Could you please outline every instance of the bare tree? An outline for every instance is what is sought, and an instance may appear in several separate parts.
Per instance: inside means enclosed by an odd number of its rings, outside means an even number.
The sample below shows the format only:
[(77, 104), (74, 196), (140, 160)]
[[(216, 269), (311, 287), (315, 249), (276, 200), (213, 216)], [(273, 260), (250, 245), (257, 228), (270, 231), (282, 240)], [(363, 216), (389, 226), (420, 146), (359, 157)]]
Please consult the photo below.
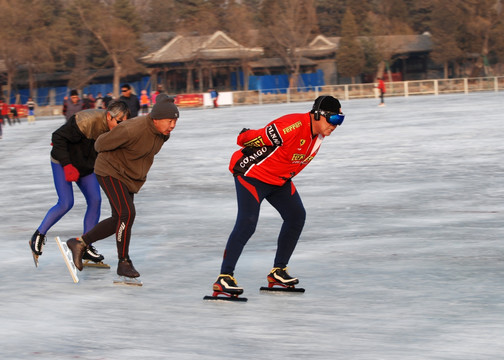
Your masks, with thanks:
[[(7, 90), (7, 102), (9, 101), (13, 84), (14, 78), (21, 60), (21, 55), (18, 53), (19, 49), (16, 45), (17, 42), (15, 29), (11, 26), (0, 26), (0, 59), (2, 59), (6, 70)], [(0, 7), (3, 11), (0, 11), (0, 24), (5, 24), (16, 20), (14, 16), (15, 10), (10, 2), (6, 0), (0, 0)], [(3, 97), (4, 93), (0, 93), (0, 98)]]
[(193, 0), (189, 1), (179, 1), (177, 12), (179, 24), (176, 31), (180, 34), (192, 35), (196, 34), (201, 35), (207, 35), (213, 33), (218, 30), (220, 30), (220, 25), (216, 8), (212, 2), (207, 0)]
[(488, 56), (490, 51), (491, 35), (502, 38), (502, 33), (497, 33), (493, 31), (500, 26), (504, 20), (503, 15), (503, 5), (501, 0), (462, 0), (462, 9), (466, 15), (463, 19), (465, 20), (464, 24), (466, 28), (467, 33), (473, 42), (467, 47), (480, 55), (474, 64), (471, 76), (479, 76), (482, 69), (485, 75), (489, 75)]
[(108, 55), (114, 69), (113, 82), (113, 90), (114, 96), (118, 96), (119, 92), (121, 77), (133, 73), (141, 71), (142, 67), (136, 60), (141, 54), (141, 48), (138, 39), (138, 35), (125, 20), (117, 16), (117, 12), (114, 7), (114, 3), (103, 3), (99, 1), (84, 0), (75, 0), (74, 4), (84, 27), (89, 30), (98, 41)]
[[(241, 45), (245, 47), (253, 47), (257, 46), (258, 40), (258, 32), (254, 30), (255, 29), (252, 12), (248, 6), (243, 4), (234, 3), (226, 8), (225, 17), (229, 20), (224, 23), (224, 28), (227, 34)], [(241, 58), (241, 65), (244, 75), (244, 81), (243, 88), (248, 90), (249, 80), (249, 70), (246, 54), (240, 54)]]
[[(16, 77), (21, 71), (27, 75), (31, 96), (36, 88), (36, 74), (42, 72), (53, 72), (57, 63), (54, 54), (59, 51), (61, 44), (55, 41), (57, 34), (54, 28), (61, 26), (56, 7), (60, 5), (59, 0), (45, 1), (39, 0), (0, 0), (0, 25), (0, 35), (2, 40), (0, 44), (0, 55), (4, 58), (7, 69), (8, 97)], [(27, 11), (30, 11), (30, 20), (27, 22)]]
[(315, 9), (313, 0), (265, 0), (262, 4), (262, 40), (266, 42), (266, 47), (271, 53), (280, 57), (284, 62), (289, 75), (289, 87), (296, 87), (300, 68), (301, 58), (301, 52), (296, 51), (296, 49), (306, 47), (316, 32), (317, 28), (317, 22)]
[(415, 34), (407, 22), (405, 3), (401, 0), (384, 0), (376, 3), (375, 10), (368, 13), (367, 22), (369, 25), (369, 35), (373, 37), (375, 43), (374, 47), (382, 60), (378, 64), (377, 73), (377, 77), (382, 77), (384, 72), (388, 71), (389, 79), (391, 79), (391, 74), (388, 66), (393, 56), (399, 49), (401, 45), (401, 43), (394, 44), (387, 35), (408, 35)]
[(433, 11), (431, 18), (431, 28), (433, 32), (432, 38), (434, 46), (433, 51), (430, 55), (433, 61), (443, 65), (444, 73), (444, 77), (448, 79), (448, 70), (450, 64), (456, 64), (463, 59), (463, 52), (460, 48), (457, 39), (459, 34), (457, 30), (460, 24), (460, 20), (461, 14), (458, 1), (435, 1)]
[[(317, 21), (321, 34), (328, 36), (341, 36), (341, 24), (346, 8), (346, 0), (315, 0), (317, 16)], [(366, 1), (364, 0), (359, 0), (358, 2)]]
[(150, 6), (139, 13), (147, 27), (146, 32), (160, 32), (177, 31), (179, 20), (178, 12), (178, 8), (175, 3), (175, 0), (151, 0), (147, 2), (143, 0), (136, 0), (136, 2), (146, 3)]
[(336, 56), (336, 60), (338, 68), (338, 73), (352, 78), (352, 83), (355, 83), (355, 77), (363, 72), (365, 64), (365, 57), (361, 42), (357, 37), (358, 33), (357, 26), (355, 19), (351, 10), (348, 7), (342, 22), (342, 36), (340, 40)]

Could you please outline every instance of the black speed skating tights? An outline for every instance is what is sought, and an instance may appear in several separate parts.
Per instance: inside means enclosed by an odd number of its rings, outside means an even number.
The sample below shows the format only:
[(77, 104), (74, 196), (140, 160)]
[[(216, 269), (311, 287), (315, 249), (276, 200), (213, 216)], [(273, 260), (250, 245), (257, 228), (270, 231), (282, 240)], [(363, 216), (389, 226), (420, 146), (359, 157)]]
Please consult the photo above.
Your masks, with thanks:
[(237, 262), (245, 245), (255, 231), (258, 220), (262, 200), (266, 199), (281, 215), (283, 222), (277, 243), (277, 249), (273, 267), (286, 267), (301, 234), (306, 218), (306, 213), (300, 197), (294, 185), (290, 180), (281, 186), (271, 185), (250, 177), (238, 176), (235, 181), (238, 205), (238, 212), (235, 225), (228, 239), (221, 268), (221, 274), (233, 274)]
[(125, 184), (120, 181), (109, 176), (104, 177), (97, 175), (96, 176), (100, 185), (107, 197), (111, 206), (111, 217), (101, 221), (91, 230), (82, 236), (83, 241), (88, 245), (112, 235), (116, 233), (116, 241), (119, 259), (128, 257), (131, 233), (131, 229), (135, 218), (136, 213), (134, 203), (134, 194), (129, 192)]

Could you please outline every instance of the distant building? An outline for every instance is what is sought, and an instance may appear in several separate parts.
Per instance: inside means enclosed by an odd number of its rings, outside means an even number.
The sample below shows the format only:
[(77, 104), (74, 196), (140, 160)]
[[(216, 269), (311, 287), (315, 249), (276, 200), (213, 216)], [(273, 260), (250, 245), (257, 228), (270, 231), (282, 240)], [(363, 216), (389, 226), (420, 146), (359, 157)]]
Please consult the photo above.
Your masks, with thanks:
[[(390, 59), (389, 66), (392, 73), (400, 74), (401, 79), (395, 80), (415, 80), (425, 78), (428, 70), (429, 59), (429, 55), (432, 50), (433, 46), (430, 34), (426, 33), (421, 35), (394, 35), (370, 37), (359, 37), (359, 39), (373, 43), (376, 49), (386, 57)], [(335, 84), (339, 83), (336, 59), (336, 54), (338, 50), (341, 37), (327, 37), (323, 35), (317, 35), (306, 48), (300, 48), (296, 50), (304, 56), (311, 59), (317, 63), (317, 68), (323, 70), (326, 83), (331, 84)]]
[(211, 35), (199, 36), (176, 36), (161, 47), (142, 57), (140, 61), (150, 69), (151, 81), (154, 87), (160, 84), (167, 89), (181, 90), (189, 93), (194, 91), (203, 92), (210, 88), (230, 89), (231, 85), (231, 77), (233, 73), (237, 77), (239, 72), (243, 72), (245, 78), (248, 78), (249, 68), (248, 63), (252, 60), (259, 59), (263, 54), (263, 49), (259, 47), (246, 47), (240, 44), (220, 30)]

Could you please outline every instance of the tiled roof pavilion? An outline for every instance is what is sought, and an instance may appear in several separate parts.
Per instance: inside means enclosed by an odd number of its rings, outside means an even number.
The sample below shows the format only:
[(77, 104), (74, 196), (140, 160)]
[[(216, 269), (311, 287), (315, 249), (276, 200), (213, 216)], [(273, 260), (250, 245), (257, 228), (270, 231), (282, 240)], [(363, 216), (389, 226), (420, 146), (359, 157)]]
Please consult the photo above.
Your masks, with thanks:
[(151, 69), (155, 79), (160, 72), (163, 80), (170, 87), (178, 87), (185, 80), (187, 92), (193, 91), (194, 78), (201, 79), (198, 83), (199, 91), (214, 87), (214, 81), (224, 82), (224, 86), (229, 85), (231, 73), (238, 70), (248, 73), (247, 61), (258, 59), (263, 55), (263, 49), (259, 47), (244, 47), (220, 30), (211, 35), (197, 36), (187, 36), (177, 35), (159, 49), (151, 52), (141, 58), (141, 62)]

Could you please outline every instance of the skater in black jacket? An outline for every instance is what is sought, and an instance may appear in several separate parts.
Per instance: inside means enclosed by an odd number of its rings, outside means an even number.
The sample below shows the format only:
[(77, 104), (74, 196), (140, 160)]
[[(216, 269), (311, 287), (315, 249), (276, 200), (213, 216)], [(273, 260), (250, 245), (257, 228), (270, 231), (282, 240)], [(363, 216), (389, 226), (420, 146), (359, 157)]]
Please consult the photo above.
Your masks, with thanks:
[[(85, 197), (87, 204), (87, 209), (84, 218), (84, 232), (88, 231), (98, 223), (100, 215), (101, 203), (100, 187), (93, 171), (97, 153), (94, 148), (94, 144), (99, 135), (109, 131), (119, 123), (128, 118), (130, 114), (127, 104), (121, 101), (111, 102), (106, 110), (83, 110), (75, 114), (63, 125), (52, 134), (53, 147), (51, 153), (51, 164), (56, 191), (58, 195), (58, 202), (47, 213), (45, 217), (33, 235), (29, 243), (36, 263), (38, 258), (42, 253), (42, 247), (46, 240), (47, 231), (57, 222), (73, 207), (74, 199), (72, 182), (75, 182)], [(103, 261), (103, 256), (97, 253), (93, 247), (89, 245), (83, 258), (96, 262)]]

